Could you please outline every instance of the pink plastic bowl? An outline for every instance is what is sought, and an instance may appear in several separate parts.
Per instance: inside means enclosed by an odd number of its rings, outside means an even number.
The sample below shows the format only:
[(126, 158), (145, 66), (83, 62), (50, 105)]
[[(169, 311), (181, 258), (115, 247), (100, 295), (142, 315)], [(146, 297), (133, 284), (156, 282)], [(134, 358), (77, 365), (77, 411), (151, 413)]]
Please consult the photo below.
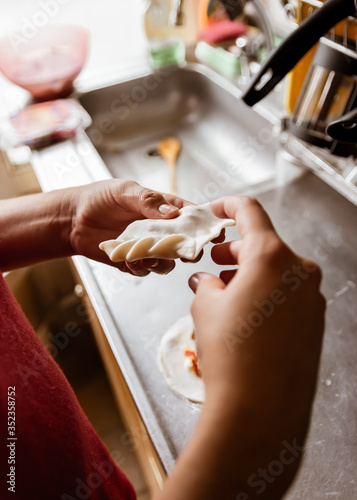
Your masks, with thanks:
[(89, 39), (88, 31), (82, 27), (67, 25), (49, 25), (40, 29), (29, 39), (20, 32), (12, 33), (0, 40), (0, 71), (12, 82), (30, 92), (35, 99), (43, 101), (67, 96), (73, 89), (73, 82), (83, 67), (87, 56)]

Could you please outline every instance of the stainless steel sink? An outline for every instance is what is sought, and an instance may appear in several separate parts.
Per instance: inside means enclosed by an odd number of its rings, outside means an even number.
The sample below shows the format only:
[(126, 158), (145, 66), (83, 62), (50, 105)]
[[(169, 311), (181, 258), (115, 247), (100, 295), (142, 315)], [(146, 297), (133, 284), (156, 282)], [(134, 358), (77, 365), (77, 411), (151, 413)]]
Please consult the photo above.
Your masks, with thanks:
[(86, 131), (113, 177), (133, 179), (148, 187), (168, 192), (170, 188), (168, 170), (164, 161), (156, 152), (158, 141), (169, 134), (180, 138), (183, 145), (177, 168), (178, 189), (181, 196), (197, 203), (203, 203), (225, 194), (240, 193), (255, 194), (272, 187), (277, 180), (276, 156), (279, 149), (279, 144), (272, 122), (263, 117), (240, 101), (240, 92), (236, 87), (202, 66), (192, 64), (182, 68), (164, 69), (153, 75), (146, 75), (131, 81), (88, 92), (78, 97), (80, 102), (92, 117), (93, 125)]

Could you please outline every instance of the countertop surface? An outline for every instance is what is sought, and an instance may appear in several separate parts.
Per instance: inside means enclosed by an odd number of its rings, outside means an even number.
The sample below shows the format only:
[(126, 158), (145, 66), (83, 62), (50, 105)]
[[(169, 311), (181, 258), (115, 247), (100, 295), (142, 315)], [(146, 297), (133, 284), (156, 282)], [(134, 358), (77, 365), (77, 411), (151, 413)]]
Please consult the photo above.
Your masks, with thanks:
[[(298, 478), (286, 498), (290, 500), (335, 498), (346, 500), (357, 498), (356, 476), (357, 464), (357, 356), (356, 327), (357, 279), (356, 230), (357, 208), (310, 172), (290, 184), (257, 196), (272, 218), (279, 233), (297, 252), (318, 262), (324, 274), (322, 288), (327, 300), (326, 331), (312, 419), (306, 451)], [(189, 312), (192, 295), (188, 292), (187, 279), (194, 271), (212, 269), (207, 250), (203, 262), (193, 265), (179, 263), (174, 271), (167, 277), (151, 276), (143, 280), (115, 274), (110, 268), (86, 261), (79, 262), (79, 268), (91, 292), (93, 301), (104, 325), (114, 351), (124, 369), (129, 385), (136, 398), (154, 442), (167, 469), (171, 469), (175, 459), (190, 437), (200, 412), (199, 406), (179, 398), (167, 388), (157, 362), (157, 348), (161, 337), (172, 321)], [(234, 228), (228, 228), (227, 237), (235, 237)], [(161, 432), (157, 433), (157, 421)]]
[(326, 329), (316, 396), (306, 452), (301, 470), (295, 485), (286, 498), (291, 499), (319, 499), (332, 498), (347, 500), (357, 498), (357, 417), (357, 343), (356, 339), (357, 325), (356, 309), (357, 299), (357, 208), (313, 175), (309, 174), (282, 188), (264, 194), (258, 197), (271, 217), (279, 233), (296, 252), (313, 259), (320, 265), (323, 271), (322, 290), (327, 300)]

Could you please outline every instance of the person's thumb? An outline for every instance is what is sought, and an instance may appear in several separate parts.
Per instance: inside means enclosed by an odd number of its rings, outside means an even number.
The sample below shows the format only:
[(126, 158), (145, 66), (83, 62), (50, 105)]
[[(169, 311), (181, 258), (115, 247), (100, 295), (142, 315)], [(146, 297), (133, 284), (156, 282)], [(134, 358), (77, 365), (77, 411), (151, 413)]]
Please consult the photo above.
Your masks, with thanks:
[(203, 272), (199, 272), (192, 275), (189, 279), (189, 285), (193, 292), (197, 294), (199, 289), (200, 293), (211, 290), (217, 290), (224, 289), (226, 285), (221, 279), (214, 275), (207, 273)]

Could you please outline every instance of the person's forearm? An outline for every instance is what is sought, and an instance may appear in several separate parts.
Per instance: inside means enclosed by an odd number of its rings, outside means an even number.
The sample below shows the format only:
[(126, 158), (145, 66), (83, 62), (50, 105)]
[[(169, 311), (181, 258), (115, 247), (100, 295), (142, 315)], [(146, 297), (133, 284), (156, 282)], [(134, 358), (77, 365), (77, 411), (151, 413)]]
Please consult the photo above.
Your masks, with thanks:
[[(301, 444), (300, 437), (286, 436), (286, 442), (298, 450), (294, 456), (290, 451), (289, 459), (282, 464), (282, 470), (276, 475), (276, 465), (271, 476), (268, 467), (277, 463), (285, 445), (274, 438), (274, 428), (255, 431), (254, 413), (247, 409), (239, 408), (239, 404), (233, 402), (233, 398), (229, 397), (222, 405), (220, 411), (216, 404), (204, 408), (193, 436), (189, 443), (179, 458), (174, 470), (164, 484), (163, 491), (157, 494), (152, 500), (277, 500), (283, 497), (297, 470), (301, 455), (301, 449), (296, 443)], [(266, 482), (261, 475), (268, 475)]]
[(187, 203), (181, 198), (144, 188), (135, 182), (121, 179), (111, 179), (75, 187), (8, 200), (0, 200), (0, 270), (4, 271), (42, 261), (74, 255), (79, 255), (111, 265), (122, 271), (138, 276), (146, 276), (151, 272), (165, 274), (173, 269), (174, 261), (166, 259), (158, 259), (156, 263), (151, 259), (140, 259), (134, 262), (112, 262), (106, 254), (98, 247), (101, 242), (115, 238), (132, 222), (145, 218), (166, 219), (178, 216), (182, 207)]
[(4, 271), (9, 270), (45, 260), (63, 257), (71, 255), (73, 252), (69, 243), (69, 236), (72, 225), (72, 210), (68, 190), (61, 190), (44, 194), (42, 193), (0, 201), (0, 269)]

